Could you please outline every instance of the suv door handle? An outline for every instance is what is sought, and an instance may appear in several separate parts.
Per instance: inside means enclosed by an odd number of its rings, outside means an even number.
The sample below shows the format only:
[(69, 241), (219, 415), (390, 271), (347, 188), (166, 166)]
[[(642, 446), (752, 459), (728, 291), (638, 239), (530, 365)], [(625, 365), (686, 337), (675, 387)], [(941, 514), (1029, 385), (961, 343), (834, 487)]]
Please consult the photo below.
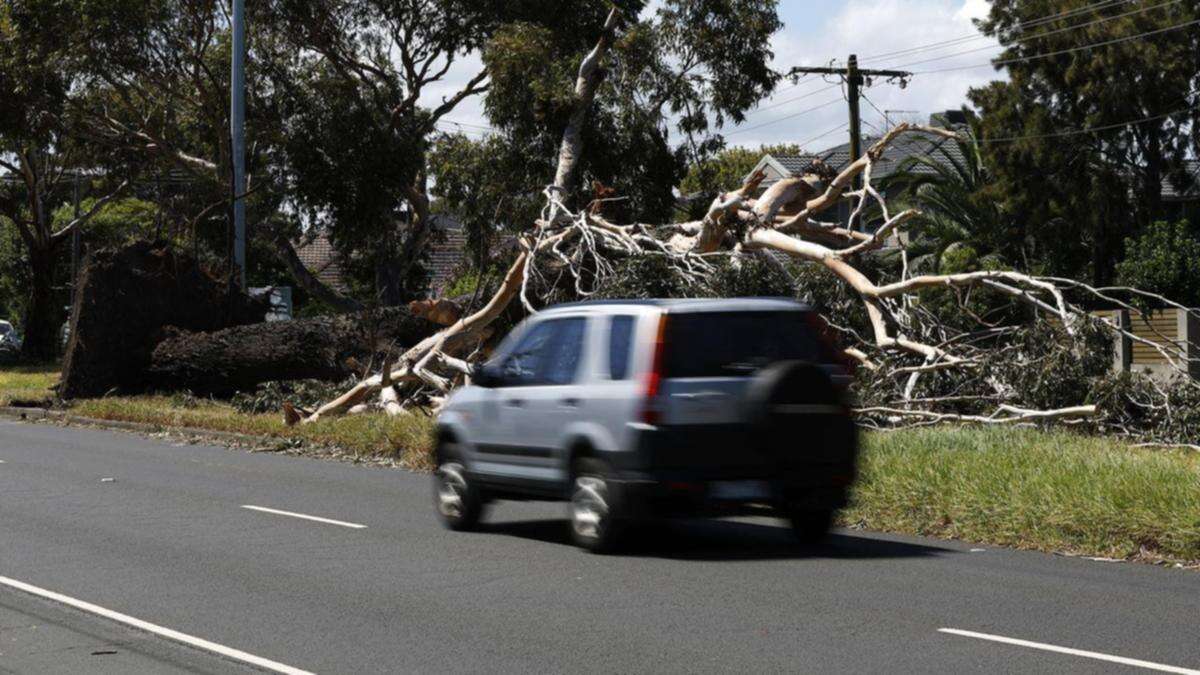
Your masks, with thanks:
[(580, 404), (580, 399), (573, 397), (569, 397), (561, 399), (560, 404), (565, 407), (574, 408), (578, 407)]
[(524, 401), (522, 399), (515, 398), (511, 399), (507, 399), (504, 404), (508, 407), (520, 408), (524, 405)]

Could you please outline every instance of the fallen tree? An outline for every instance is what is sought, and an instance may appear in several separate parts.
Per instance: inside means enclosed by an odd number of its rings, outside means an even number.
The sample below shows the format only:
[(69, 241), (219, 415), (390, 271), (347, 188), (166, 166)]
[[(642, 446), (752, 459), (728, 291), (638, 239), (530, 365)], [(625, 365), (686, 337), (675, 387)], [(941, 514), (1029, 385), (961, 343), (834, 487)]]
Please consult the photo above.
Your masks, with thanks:
[[(1001, 360), (1022, 358), (1019, 326), (996, 326), (970, 311), (971, 294), (991, 294), (1019, 307), (1027, 323), (1055, 325), (1061, 332), (1066, 355), (1081, 359), (1091, 344), (1083, 338), (1099, 331), (1140, 339), (1120, 327), (1095, 320), (1072, 297), (1099, 295), (1121, 305), (1120, 293), (1095, 289), (1073, 281), (1040, 277), (1012, 270), (984, 270), (955, 274), (911, 275), (897, 234), (920, 214), (914, 209), (893, 213), (872, 181), (872, 171), (888, 146), (907, 133), (954, 138), (954, 131), (902, 123), (886, 134), (863, 154), (836, 173), (816, 163), (802, 176), (780, 180), (759, 194), (763, 175), (751, 176), (739, 189), (716, 197), (701, 220), (663, 225), (623, 224), (607, 220), (597, 202), (575, 210), (568, 202), (584, 147), (581, 129), (605, 72), (603, 62), (623, 23), (618, 9), (612, 11), (595, 46), (581, 63), (574, 90), (575, 109), (562, 136), (554, 182), (544, 190), (545, 206), (540, 218), (520, 236), (518, 251), (487, 304), (410, 347), (395, 361), (305, 417), (304, 422), (378, 406), (396, 415), (404, 410), (394, 403), (422, 394), (435, 409), (447, 392), (470, 376), (475, 360), (452, 353), (471, 343), (511, 304), (518, 303), (533, 314), (546, 299), (537, 295), (546, 269), (572, 280), (575, 297), (587, 298), (601, 288), (623, 258), (657, 257), (686, 282), (699, 287), (723, 265), (759, 258), (784, 258), (822, 272), (852, 293), (864, 317), (860, 325), (833, 324), (846, 342), (846, 354), (860, 363), (873, 403), (860, 411), (867, 423), (884, 426), (951, 421), (1013, 424), (1077, 422), (1097, 415), (1097, 405), (1083, 400), (1051, 408), (1029, 406), (993, 366)], [(885, 245), (900, 249), (901, 266), (897, 273), (868, 273), (862, 262)], [(957, 301), (953, 322), (927, 309), (921, 298), (932, 292), (950, 293)], [(1178, 346), (1154, 344), (1167, 361), (1185, 373), (1188, 356)], [(817, 219), (843, 202), (850, 203), (849, 226)], [(869, 213), (877, 213), (880, 225), (871, 234), (857, 231)], [(930, 381), (949, 382), (940, 392), (922, 394)]]
[(228, 396), (240, 391), (251, 391), (259, 384), (272, 381), (313, 379), (341, 380), (370, 366), (372, 360), (401, 346), (413, 344), (438, 331), (438, 325), (412, 313), (406, 308), (381, 308), (340, 315), (239, 326), (213, 332), (172, 331), (153, 349), (148, 370), (151, 387), (164, 390), (185, 389), (201, 395)]

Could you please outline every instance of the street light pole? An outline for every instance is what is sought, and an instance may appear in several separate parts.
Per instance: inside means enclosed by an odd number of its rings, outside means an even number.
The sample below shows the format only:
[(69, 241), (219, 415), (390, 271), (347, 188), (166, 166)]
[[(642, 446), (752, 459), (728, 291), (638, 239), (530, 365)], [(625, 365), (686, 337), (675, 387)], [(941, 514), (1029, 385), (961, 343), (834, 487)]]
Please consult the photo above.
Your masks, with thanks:
[(233, 252), (237, 278), (242, 288), (246, 287), (246, 247), (245, 196), (247, 186), (245, 172), (245, 51), (244, 0), (232, 0), (232, 35), (231, 120), (231, 148), (233, 172), (232, 200), (233, 204), (234, 233)]

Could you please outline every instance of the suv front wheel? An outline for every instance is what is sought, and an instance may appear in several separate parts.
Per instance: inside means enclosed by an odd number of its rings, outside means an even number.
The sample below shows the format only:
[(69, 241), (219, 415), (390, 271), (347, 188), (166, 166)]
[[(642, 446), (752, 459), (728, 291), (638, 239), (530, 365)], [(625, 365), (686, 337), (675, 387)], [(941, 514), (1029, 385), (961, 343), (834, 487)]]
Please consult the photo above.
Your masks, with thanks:
[(479, 524), (484, 512), (485, 502), (479, 488), (470, 478), (454, 443), (445, 442), (438, 452), (438, 465), (433, 475), (434, 498), (435, 506), (444, 525), (449, 529), (457, 531), (472, 530)]
[(611, 552), (616, 546), (623, 530), (623, 507), (621, 491), (611, 480), (611, 472), (604, 462), (593, 459), (583, 459), (576, 463), (570, 503), (570, 522), (572, 539), (581, 547), (595, 553)]

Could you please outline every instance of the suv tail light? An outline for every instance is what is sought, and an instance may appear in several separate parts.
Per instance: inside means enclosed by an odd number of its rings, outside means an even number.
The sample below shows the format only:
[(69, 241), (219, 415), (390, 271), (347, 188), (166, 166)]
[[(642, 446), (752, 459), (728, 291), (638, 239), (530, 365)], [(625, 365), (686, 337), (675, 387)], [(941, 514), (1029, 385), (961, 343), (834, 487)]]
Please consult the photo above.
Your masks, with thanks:
[(658, 425), (661, 420), (661, 411), (657, 399), (662, 383), (664, 366), (665, 334), (669, 316), (664, 312), (660, 317), (653, 348), (650, 368), (645, 377), (645, 386), (643, 394), (642, 407), (639, 416), (641, 422), (651, 425)]
[(825, 358), (838, 365), (844, 370), (847, 375), (854, 375), (858, 365), (856, 361), (845, 353), (838, 341), (833, 330), (825, 319), (814, 311), (804, 312), (805, 320), (817, 336), (823, 348), (826, 352)]

